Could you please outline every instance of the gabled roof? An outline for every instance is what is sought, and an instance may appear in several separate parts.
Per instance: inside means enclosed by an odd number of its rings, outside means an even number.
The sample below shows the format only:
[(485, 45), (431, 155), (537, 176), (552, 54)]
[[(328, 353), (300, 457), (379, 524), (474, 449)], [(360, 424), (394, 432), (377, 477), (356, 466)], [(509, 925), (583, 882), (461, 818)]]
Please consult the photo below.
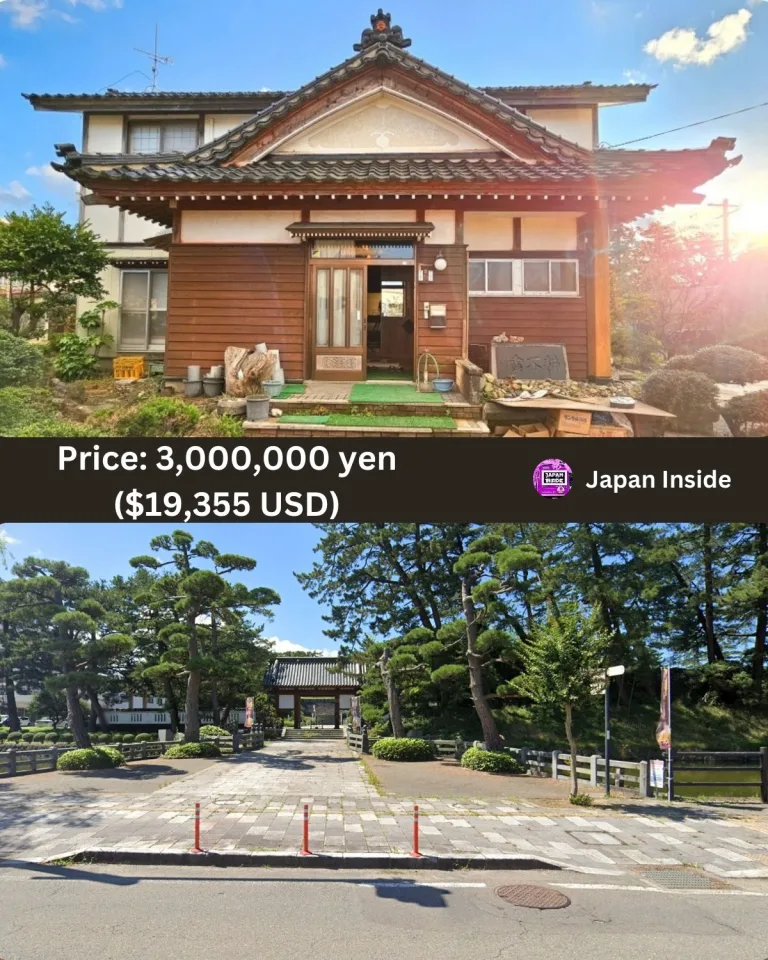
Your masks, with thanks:
[(542, 154), (562, 159), (587, 155), (587, 150), (551, 132), (506, 103), (477, 88), (471, 86), (397, 47), (387, 43), (368, 47), (310, 82), (294, 93), (288, 94), (265, 109), (256, 116), (213, 141), (188, 154), (188, 160), (204, 164), (220, 164), (228, 162), (253, 139), (325, 91), (373, 67), (396, 66), (416, 78), (427, 80), (505, 125), (510, 133), (523, 134)]
[(263, 684), (267, 689), (320, 687), (333, 688), (339, 687), (356, 689), (361, 686), (365, 672), (365, 665), (357, 663), (343, 663), (337, 658), (276, 658), (266, 671)]

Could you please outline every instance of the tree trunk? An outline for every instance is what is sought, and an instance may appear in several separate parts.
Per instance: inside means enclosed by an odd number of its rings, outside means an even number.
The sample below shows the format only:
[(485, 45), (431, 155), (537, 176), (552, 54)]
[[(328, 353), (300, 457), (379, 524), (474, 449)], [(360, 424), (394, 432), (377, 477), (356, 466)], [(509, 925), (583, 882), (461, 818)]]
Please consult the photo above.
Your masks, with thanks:
[(569, 703), (565, 703), (565, 729), (570, 751), (570, 775), (571, 795), (575, 797), (578, 793), (577, 751), (577, 744), (573, 732), (573, 706)]
[(24, 315), (24, 309), (18, 306), (12, 302), (10, 310), (10, 320), (12, 333), (16, 335), (20, 335), (23, 317)]
[(7, 724), (9, 728), (10, 732), (19, 732), (21, 728), (18, 712), (15, 694), (15, 686), (13, 678), (7, 674), (5, 678), (5, 685), (6, 707), (8, 715), (8, 719)]
[(201, 670), (197, 665), (199, 658), (199, 648), (195, 617), (188, 618), (189, 639), (188, 644), (189, 668), (185, 707), (185, 742), (199, 742), (200, 733), (199, 703), (201, 682)]
[(710, 524), (703, 524), (703, 555), (705, 596), (704, 613), (708, 663), (713, 663), (724, 660), (724, 656), (715, 632), (715, 609), (712, 534), (712, 528)]
[(94, 701), (95, 695), (89, 691), (88, 695), (89, 695), (90, 706), (88, 719), (87, 728), (89, 734), (96, 733), (98, 729), (98, 715)]
[(225, 705), (221, 714), (220, 722), (217, 724), (225, 728), (231, 712), (231, 704), (225, 704)]
[[(755, 633), (755, 644), (753, 653), (752, 670), (755, 691), (760, 699), (762, 697), (766, 652), (766, 641), (768, 630), (768, 582), (764, 579), (765, 586), (757, 601)], [(757, 565), (765, 570), (768, 565), (768, 524), (760, 523), (757, 528), (758, 540), (758, 558)]]
[(168, 711), (170, 715), (171, 727), (171, 731), (174, 736), (179, 732), (180, 723), (178, 705), (172, 683), (170, 679), (164, 680), (164, 690), (166, 702), (168, 706)]
[(503, 741), (488, 703), (482, 667), (482, 655), (476, 652), (477, 632), (476, 611), (467, 579), (462, 576), (461, 585), (462, 606), (466, 623), (467, 657), (470, 679), (470, 690), (473, 704), (482, 728), (483, 738), (488, 750), (494, 751), (503, 749)]
[[(111, 728), (105, 711), (98, 697), (98, 693), (90, 687), (87, 692), (89, 697), (91, 709), (91, 716), (94, 716), (99, 729), (103, 732), (108, 732)], [(92, 729), (89, 725), (89, 732), (95, 732), (96, 726)]]
[(391, 655), (390, 649), (386, 647), (378, 664), (381, 676), (385, 687), (393, 736), (397, 738), (405, 738), (405, 729), (403, 724), (398, 691), (388, 665)]
[(91, 744), (79, 700), (79, 691), (77, 686), (66, 686), (67, 713), (67, 720), (70, 731), (74, 738), (75, 744), (80, 748), (90, 748)]
[[(214, 677), (211, 681), (211, 698), (213, 721), (213, 725), (220, 725), (220, 717), (217, 682)], [(218, 641), (218, 627), (215, 614), (211, 611), (211, 654), (215, 659), (217, 655)]]

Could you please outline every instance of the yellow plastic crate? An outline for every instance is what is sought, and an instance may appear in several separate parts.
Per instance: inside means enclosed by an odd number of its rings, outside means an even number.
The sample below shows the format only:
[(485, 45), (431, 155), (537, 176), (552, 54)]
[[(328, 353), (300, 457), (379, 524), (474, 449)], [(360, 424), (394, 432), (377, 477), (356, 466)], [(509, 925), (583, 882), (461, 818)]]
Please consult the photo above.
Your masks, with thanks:
[(119, 380), (140, 379), (145, 376), (145, 357), (140, 357), (125, 356), (114, 359), (113, 364), (114, 379)]

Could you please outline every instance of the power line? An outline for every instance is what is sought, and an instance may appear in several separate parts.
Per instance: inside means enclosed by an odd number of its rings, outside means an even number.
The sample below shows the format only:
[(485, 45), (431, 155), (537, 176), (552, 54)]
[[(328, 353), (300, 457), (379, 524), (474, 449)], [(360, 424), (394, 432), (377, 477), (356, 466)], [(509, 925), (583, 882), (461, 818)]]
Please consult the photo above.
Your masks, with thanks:
[(764, 107), (768, 106), (768, 101), (717, 116), (705, 120), (699, 121), (674, 128), (651, 135), (608, 146), (612, 149), (644, 141), (709, 123), (755, 110)]

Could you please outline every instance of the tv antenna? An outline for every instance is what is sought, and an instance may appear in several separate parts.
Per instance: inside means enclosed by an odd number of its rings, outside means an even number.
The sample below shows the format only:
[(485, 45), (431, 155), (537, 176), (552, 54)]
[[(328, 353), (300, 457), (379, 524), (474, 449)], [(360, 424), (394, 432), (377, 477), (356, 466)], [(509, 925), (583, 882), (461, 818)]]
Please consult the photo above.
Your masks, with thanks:
[(170, 57), (159, 55), (158, 50), (159, 30), (156, 24), (155, 35), (154, 51), (150, 52), (139, 48), (133, 48), (138, 52), (146, 56), (151, 60), (152, 84), (151, 88), (152, 92), (156, 92), (158, 86), (157, 82), (159, 65), (173, 65), (173, 61)]

